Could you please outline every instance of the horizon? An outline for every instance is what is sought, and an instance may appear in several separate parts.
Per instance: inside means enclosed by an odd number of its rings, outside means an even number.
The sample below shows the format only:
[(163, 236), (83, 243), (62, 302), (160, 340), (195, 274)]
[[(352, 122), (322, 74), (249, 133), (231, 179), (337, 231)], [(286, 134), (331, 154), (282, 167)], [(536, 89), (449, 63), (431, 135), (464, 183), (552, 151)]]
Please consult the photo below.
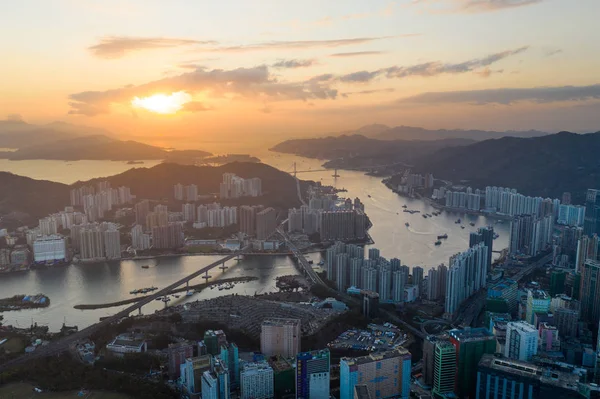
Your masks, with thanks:
[[(12, 6), (6, 13), (3, 29), (15, 38), (0, 45), (0, 50), (12, 55), (0, 66), (1, 108), (11, 118), (41, 124), (57, 121), (106, 129), (122, 139), (132, 139), (166, 147), (201, 148), (203, 142), (277, 141), (354, 130), (369, 124), (401, 125), (437, 129), (595, 132), (600, 113), (600, 83), (595, 72), (600, 65), (592, 17), (600, 12), (600, 4), (592, 0), (581, 0), (577, 6), (556, 0), (379, 0), (365, 4), (358, 1), (291, 5), (272, 1), (259, 7), (238, 0), (231, 6), (181, 0), (170, 4), (107, 1), (82, 3), (65, 0), (50, 5), (29, 0)], [(573, 21), (579, 28), (573, 31), (563, 20)], [(61, 29), (54, 29), (54, 18), (61, 18)], [(176, 146), (183, 141), (194, 145)]]

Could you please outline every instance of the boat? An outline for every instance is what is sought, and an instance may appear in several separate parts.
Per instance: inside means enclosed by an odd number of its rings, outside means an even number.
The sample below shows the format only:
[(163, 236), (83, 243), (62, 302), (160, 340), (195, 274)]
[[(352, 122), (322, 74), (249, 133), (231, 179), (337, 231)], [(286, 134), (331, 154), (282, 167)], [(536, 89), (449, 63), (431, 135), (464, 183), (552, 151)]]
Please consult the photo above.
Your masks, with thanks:
[(326, 263), (322, 260), (318, 262), (319, 267), (320, 266), (322, 266)]
[(194, 293), (194, 291), (187, 291), (186, 294), (187, 297), (189, 297), (193, 295)]
[(438, 235), (437, 238), (438, 240), (443, 239), (447, 239), (448, 237), (448, 235), (446, 234), (442, 234), (444, 235)]
[(498, 233), (494, 233), (493, 238), (493, 239), (497, 239), (499, 236), (499, 234)]
[(443, 243), (439, 240), (434, 243), (437, 247), (438, 246), (442, 244)]
[(368, 198), (372, 198), (370, 194), (369, 193)]
[(173, 295), (175, 298), (179, 298), (181, 296), (176, 294), (175, 294)]
[(470, 223), (469, 222), (470, 226), (475, 226), (475, 223), (471, 222)]
[(146, 269), (150, 268), (149, 267), (149, 265), (142, 265), (141, 268)]
[(154, 300), (159, 301), (163, 300), (163, 297), (158, 297)]
[(455, 221), (456, 224), (460, 224), (461, 223), (461, 219), (460, 218)]
[(459, 226), (462, 228), (460, 229), (464, 229), (466, 227), (462, 226)]
[(402, 208), (407, 208), (407, 205), (403, 205)]
[(220, 291), (224, 289), (224, 287), (223, 286), (219, 286), (218, 289), (219, 291), (220, 289)]
[(410, 225), (407, 221), (405, 224), (406, 227), (409, 227)]
[(428, 215), (424, 214), (421, 216), (426, 219), (428, 217), (426, 216)]
[(308, 260), (308, 264), (312, 264), (315, 262), (312, 260)]

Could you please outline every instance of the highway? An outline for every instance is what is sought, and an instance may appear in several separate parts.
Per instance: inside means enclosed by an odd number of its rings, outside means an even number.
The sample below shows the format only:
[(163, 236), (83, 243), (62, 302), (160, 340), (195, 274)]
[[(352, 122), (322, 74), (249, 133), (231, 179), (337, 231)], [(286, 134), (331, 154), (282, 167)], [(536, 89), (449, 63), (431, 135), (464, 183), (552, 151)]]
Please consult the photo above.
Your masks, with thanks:
[(212, 269), (238, 256), (251, 249), (251, 244), (245, 247), (181, 279), (158, 291), (133, 305), (102, 321), (92, 325), (57, 341), (52, 342), (47, 346), (41, 347), (31, 353), (23, 355), (0, 365), (0, 372), (28, 361), (37, 358), (56, 355), (68, 350), (71, 345), (78, 341), (88, 337), (100, 329), (119, 320), (145, 305), (157, 299), (156, 298), (170, 294), (176, 288), (187, 283), (191, 280), (209, 272)]

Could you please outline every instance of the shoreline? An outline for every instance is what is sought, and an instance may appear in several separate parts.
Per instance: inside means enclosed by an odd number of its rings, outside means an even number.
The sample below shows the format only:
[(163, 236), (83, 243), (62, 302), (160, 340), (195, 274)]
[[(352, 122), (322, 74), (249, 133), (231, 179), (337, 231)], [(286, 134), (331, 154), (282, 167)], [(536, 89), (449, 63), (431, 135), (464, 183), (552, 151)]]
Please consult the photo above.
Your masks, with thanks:
[[(175, 289), (170, 294), (185, 292), (192, 289), (199, 292), (211, 286), (219, 285), (224, 283), (235, 282), (246, 282), (258, 280), (258, 277), (251, 277), (248, 276), (244, 277), (236, 277), (213, 281), (208, 283), (197, 284)], [(99, 304), (80, 304), (72, 306), (74, 309), (83, 310), (91, 310), (108, 308), (112, 307), (121, 306), (138, 302), (152, 295), (143, 295), (132, 298), (119, 301)]]

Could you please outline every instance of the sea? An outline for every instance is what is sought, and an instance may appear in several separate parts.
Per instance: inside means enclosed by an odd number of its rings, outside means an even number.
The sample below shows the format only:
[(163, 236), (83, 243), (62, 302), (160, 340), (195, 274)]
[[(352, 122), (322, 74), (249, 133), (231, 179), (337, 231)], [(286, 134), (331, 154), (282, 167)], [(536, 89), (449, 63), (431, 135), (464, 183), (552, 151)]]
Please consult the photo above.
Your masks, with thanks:
[[(426, 274), (429, 269), (443, 263), (448, 264), (449, 257), (468, 248), (469, 233), (483, 226), (492, 225), (500, 236), (494, 243), (494, 251), (508, 247), (508, 223), (484, 216), (445, 211), (440, 215), (425, 219), (421, 215), (436, 210), (422, 200), (403, 197), (392, 192), (381, 182), (382, 178), (369, 176), (361, 172), (340, 170), (335, 178), (333, 170), (324, 170), (322, 164), (326, 161), (263, 151), (255, 154), (264, 162), (286, 172), (293, 172), (295, 163), (299, 178), (347, 189), (339, 195), (351, 198), (360, 198), (373, 225), (369, 232), (374, 242), (372, 246), (380, 249), (381, 255), (387, 258), (399, 258), (405, 265), (423, 267)], [(78, 310), (73, 307), (78, 304), (93, 304), (117, 301), (132, 298), (131, 290), (154, 286), (161, 288), (217, 260), (218, 256), (182, 256), (178, 257), (164, 257), (148, 260), (129, 260), (92, 264), (76, 264), (48, 269), (0, 275), (0, 298), (21, 294), (43, 293), (49, 297), (51, 304), (48, 308), (3, 313), (4, 323), (26, 328), (33, 323), (49, 326), (50, 331), (58, 331), (63, 323), (83, 328), (119, 311), (122, 307), (92, 310)], [(230, 294), (251, 295), (276, 291), (275, 278), (282, 275), (298, 274), (292, 259), (286, 256), (250, 256), (242, 259), (228, 261), (226, 270), (213, 269), (210, 273), (213, 279), (247, 276), (256, 277), (256, 280), (237, 284), (231, 290), (206, 289), (189, 297), (183, 295), (169, 302), (168, 306)], [(0, 170), (34, 178), (70, 184), (77, 181), (119, 174), (133, 167), (152, 167), (159, 161), (146, 161), (142, 164), (131, 165), (124, 162), (102, 161), (18, 161), (0, 160)], [(143, 307), (142, 313), (149, 314), (165, 307), (164, 303), (157, 301)], [(448, 238), (439, 246), (434, 245), (438, 235), (447, 234)], [(317, 264), (322, 259), (319, 253), (308, 256)], [(404, 204), (409, 209), (422, 212), (413, 214), (402, 212)], [(204, 282), (200, 279), (192, 284)], [(454, 223), (460, 218), (462, 223)]]

